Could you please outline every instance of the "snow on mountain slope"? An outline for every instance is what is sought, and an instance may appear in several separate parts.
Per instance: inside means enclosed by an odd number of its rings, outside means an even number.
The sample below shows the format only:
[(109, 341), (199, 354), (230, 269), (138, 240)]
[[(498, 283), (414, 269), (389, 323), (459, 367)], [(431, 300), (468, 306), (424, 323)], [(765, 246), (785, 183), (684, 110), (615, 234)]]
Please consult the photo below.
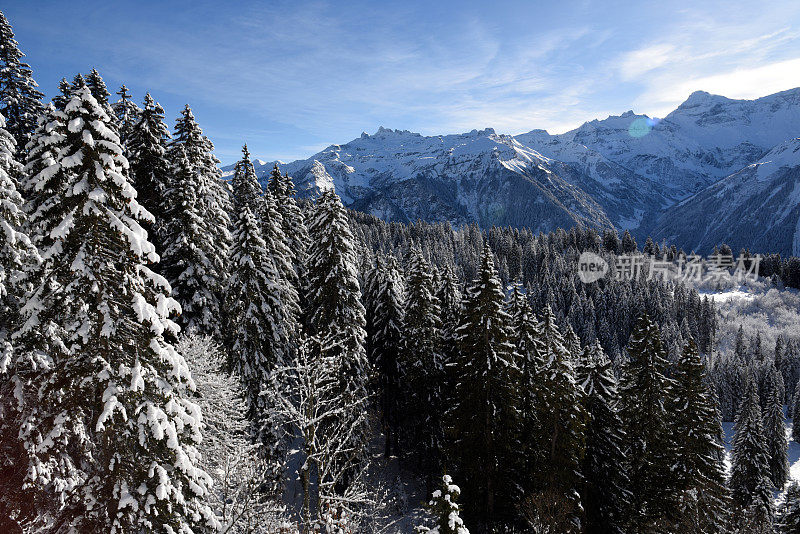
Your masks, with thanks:
[(670, 199), (662, 193), (662, 189), (651, 181), (610, 160), (599, 153), (583, 145), (553, 136), (542, 130), (534, 130), (528, 133), (515, 136), (516, 140), (543, 155), (554, 160), (550, 165), (556, 168), (559, 175), (590, 194), (605, 210), (617, 228), (633, 230), (639, 226), (644, 215), (657, 211), (671, 204)]
[(657, 239), (681, 244), (684, 248), (707, 252), (717, 244), (726, 242), (735, 250), (745, 247), (753, 251), (800, 255), (800, 139), (791, 139), (776, 146), (755, 163), (747, 166), (662, 213), (650, 234)]
[(800, 136), (800, 88), (752, 100), (734, 100), (700, 91), (694, 93), (682, 104), (661, 121), (629, 111), (623, 114), (589, 122), (572, 131), (556, 136), (560, 140), (586, 146), (614, 162), (665, 187), (665, 193), (678, 199), (683, 198), (757, 160), (772, 147), (785, 140)]
[[(411, 221), (418, 219), (462, 224), (475, 222), (485, 227), (495, 224), (545, 229), (581, 225), (630, 229), (642, 241), (649, 234), (674, 239), (678, 247), (708, 249), (721, 240), (766, 251), (800, 252), (800, 229), (793, 186), (797, 165), (793, 139), (800, 137), (800, 87), (754, 100), (735, 100), (698, 91), (661, 121), (632, 112), (588, 122), (569, 132), (553, 136), (541, 129), (514, 136), (499, 135), (490, 129), (463, 134), (427, 137), (406, 131), (383, 129), (341, 145), (332, 145), (310, 158), (280, 165), (292, 176), (301, 194), (311, 196), (332, 187), (349, 207), (375, 214), (388, 220)], [(274, 163), (255, 162), (258, 177), (265, 181)], [(233, 165), (222, 170), (230, 175)]]
[[(418, 219), (464, 224), (476, 222), (482, 226), (505, 225), (531, 228), (536, 231), (579, 225), (610, 229), (612, 223), (602, 207), (576, 184), (561, 177), (556, 171), (559, 165), (520, 143), (510, 136), (498, 135), (491, 129), (453, 135), (426, 137), (416, 133), (381, 128), (373, 135), (366, 134), (344, 145), (333, 145), (308, 159), (281, 165), (282, 170), (292, 176), (300, 194), (312, 195), (332, 186), (349, 207), (374, 214), (388, 220), (413, 221)], [(267, 177), (272, 164), (257, 169), (259, 177)]]

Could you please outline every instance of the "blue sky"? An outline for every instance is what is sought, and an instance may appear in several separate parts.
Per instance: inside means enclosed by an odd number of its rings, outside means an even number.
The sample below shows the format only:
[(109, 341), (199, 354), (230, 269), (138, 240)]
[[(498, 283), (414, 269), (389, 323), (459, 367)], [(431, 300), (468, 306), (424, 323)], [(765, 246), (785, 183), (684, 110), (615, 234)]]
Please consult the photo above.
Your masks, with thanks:
[(237, 160), (241, 144), (246, 141), (255, 157), (288, 161), (309, 156), (332, 143), (344, 143), (381, 125), (433, 135), (493, 127), (499, 132), (516, 134), (540, 127), (558, 134), (593, 119), (630, 110), (662, 117), (697, 89), (736, 98), (753, 98), (800, 85), (800, 1), (702, 1), (480, 1), (459, 0), (332, 2), (139, 1), (135, 2), (6, 0), (2, 6), (42, 89), (52, 97), (59, 79), (97, 67), (111, 89), (125, 82), (139, 102), (147, 90), (166, 108), (170, 127), (182, 104), (189, 103), (224, 164)]

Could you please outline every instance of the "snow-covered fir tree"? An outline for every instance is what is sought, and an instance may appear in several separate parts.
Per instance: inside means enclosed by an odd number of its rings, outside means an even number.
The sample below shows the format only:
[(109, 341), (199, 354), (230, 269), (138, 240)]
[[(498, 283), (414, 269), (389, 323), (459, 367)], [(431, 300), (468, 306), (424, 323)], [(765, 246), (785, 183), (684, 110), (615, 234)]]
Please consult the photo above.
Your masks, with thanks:
[[(157, 231), (164, 248), (160, 269), (172, 284), (174, 295), (182, 307), (180, 322), (185, 328), (195, 328), (205, 333), (218, 335), (222, 293), (226, 280), (228, 253), (231, 239), (229, 229), (230, 221), (224, 201), (225, 196), (216, 159), (213, 154), (213, 145), (203, 134), (187, 104), (177, 121), (172, 141), (167, 150), (167, 158), (175, 167), (172, 171), (173, 179), (165, 194), (164, 228)], [(202, 228), (185, 235), (174, 219), (193, 220), (202, 217)], [(182, 182), (181, 188), (192, 188), (192, 194), (178, 192), (176, 182)], [(192, 199), (192, 203), (178, 202), (172, 198), (177, 195)]]
[(443, 401), (444, 368), (441, 350), (440, 317), (440, 307), (435, 292), (431, 267), (418, 248), (412, 247), (407, 259), (405, 301), (404, 344), (401, 361), (403, 402), (402, 439), (404, 454), (408, 457), (426, 473), (434, 473), (442, 469), (441, 461), (443, 434), (443, 423), (441, 417), (445, 408)]
[(631, 499), (627, 474), (624, 448), (625, 442), (624, 423), (619, 414), (619, 393), (611, 362), (597, 342), (584, 349), (582, 359), (582, 374), (580, 384), (583, 390), (583, 401), (588, 417), (585, 435), (586, 439), (585, 455), (582, 463), (583, 485), (581, 491), (581, 498), (585, 513), (585, 530), (586, 534), (603, 533), (621, 534), (626, 532), (628, 515), (627, 508)]
[(309, 238), (304, 216), (296, 199), (296, 190), (291, 178), (286, 174), (281, 174), (277, 162), (268, 181), (267, 188), (276, 204), (276, 208), (281, 215), (284, 233), (292, 256), (291, 260), (297, 274), (296, 285), (299, 293), (303, 290), (299, 282), (305, 278), (304, 270), (309, 243)]
[[(166, 156), (166, 149), (170, 134), (164, 119), (164, 109), (147, 93), (144, 100), (144, 105), (135, 124), (128, 127), (126, 147), (130, 168), (130, 175), (138, 194), (138, 202), (156, 218), (156, 224), (144, 224), (145, 228), (160, 254), (164, 249), (163, 243), (159, 242), (158, 235), (154, 230), (164, 218), (168, 209), (165, 205), (166, 192), (169, 186), (171, 171), (169, 161)], [(131, 115), (132, 111), (122, 109), (123, 113)], [(124, 120), (130, 120), (130, 115), (122, 115)]]
[(748, 377), (746, 393), (738, 413), (734, 428), (734, 435), (731, 455), (732, 464), (729, 482), (734, 509), (733, 514), (734, 525), (741, 532), (766, 533), (771, 531), (773, 518), (772, 499), (772, 487), (764, 431), (756, 384), (751, 373)]
[(800, 531), (800, 485), (793, 481), (788, 487), (778, 511), (777, 518), (775, 526), (777, 534), (795, 534)]
[(264, 200), (262, 188), (258, 181), (253, 164), (250, 159), (250, 154), (246, 143), (242, 149), (242, 159), (235, 164), (234, 173), (231, 181), (233, 189), (234, 208), (238, 210), (248, 207), (253, 214), (260, 214), (262, 210), (262, 204)]
[(453, 437), (448, 443), (448, 459), (465, 487), (469, 523), (475, 531), (483, 533), (495, 528), (504, 528), (516, 515), (514, 508), (517, 504), (515, 482), (506, 476), (504, 469), (519, 449), (516, 433), (517, 424), (517, 355), (510, 341), (509, 325), (510, 319), (504, 309), (504, 293), (494, 265), (493, 253), (487, 244), (483, 250), (478, 278), (473, 281), (464, 298), (462, 317), (456, 334), (460, 353), (455, 369), (456, 379), (453, 404), (448, 407), (447, 418), (448, 431)]
[(399, 445), (400, 419), (403, 407), (401, 403), (401, 382), (400, 365), (403, 348), (404, 330), (403, 326), (404, 312), (404, 282), (393, 257), (378, 256), (368, 278), (368, 283), (372, 294), (369, 342), (369, 358), (376, 376), (375, 388), (377, 393), (382, 425), (386, 437), (384, 453), (386, 457), (399, 455)]
[(668, 532), (676, 517), (677, 509), (675, 505), (676, 493), (675, 482), (671, 469), (675, 462), (675, 447), (671, 437), (668, 396), (673, 383), (665, 374), (667, 366), (666, 354), (662, 344), (660, 330), (645, 312), (638, 319), (630, 338), (627, 350), (630, 360), (625, 365), (622, 378), (621, 399), (621, 415), (626, 426), (626, 446), (625, 451), (628, 464), (631, 495), (631, 509), (633, 513), (631, 527), (633, 531)]
[(778, 381), (780, 378), (774, 366), (767, 372), (773, 379), (767, 380), (766, 395), (766, 401), (763, 416), (764, 435), (766, 447), (767, 460), (769, 469), (769, 477), (775, 489), (782, 490), (789, 476), (788, 445), (783, 407)]
[(120, 140), (127, 156), (127, 148), (130, 142), (131, 134), (133, 128), (139, 121), (139, 117), (142, 110), (133, 102), (131, 96), (127, 87), (123, 84), (116, 93), (120, 98), (111, 105), (114, 114), (117, 122)]
[(38, 252), (25, 232), (26, 218), (23, 208), (23, 200), (18, 190), (19, 180), (22, 176), (23, 165), (15, 159), (14, 139), (5, 128), (4, 117), (0, 113), (0, 343), (7, 340), (7, 335), (14, 329), (22, 298), (24, 297), (27, 274), (32, 271), (39, 260)]
[(110, 94), (104, 81), (98, 71), (94, 67), (87, 76), (86, 79), (86, 86), (89, 88), (92, 95), (103, 108), (106, 112), (115, 128), (117, 127), (116, 116), (110, 106), (109, 101)]
[(22, 206), (22, 198), (17, 189), (17, 180), (21, 176), (22, 166), (15, 158), (14, 138), (5, 130), (4, 118), (0, 114), (0, 531), (12, 533), (21, 532), (21, 524), (29, 523), (36, 511), (31, 506), (30, 489), (24, 487), (24, 448), (19, 439), (19, 407), (15, 393), (20, 384), (15, 368), (14, 348), (11, 342), (11, 333), (19, 327), (19, 313), (29, 282), (26, 277), (38, 264), (40, 259), (37, 251), (24, 231), (25, 215)]
[(361, 293), (357, 273), (354, 237), (349, 227), (346, 212), (338, 196), (332, 192), (325, 192), (317, 200), (312, 213), (309, 228), (311, 239), (308, 261), (308, 301), (311, 312), (310, 319), (311, 331), (320, 339), (325, 352), (338, 359), (337, 374), (342, 382), (342, 389), (349, 392), (356, 398), (366, 395), (369, 372), (369, 366), (365, 349), (365, 311), (361, 301)]
[(560, 509), (551, 517), (538, 517), (538, 523), (550, 524), (553, 529), (565, 533), (580, 532), (583, 513), (579, 492), (582, 484), (580, 469), (584, 455), (586, 414), (582, 402), (583, 392), (576, 382), (573, 367), (573, 356), (566, 347), (565, 341), (556, 324), (551, 308), (547, 305), (542, 315), (541, 334), (541, 349), (544, 366), (537, 371), (536, 410), (537, 427), (534, 433), (533, 440), (536, 445), (537, 464), (532, 475), (535, 484), (533, 492), (526, 496), (526, 500), (536, 501), (536, 510), (540, 501), (555, 499)]
[(254, 435), (258, 435), (259, 439), (270, 445), (271, 436), (263, 433), (272, 429), (261, 427), (270, 407), (266, 404), (267, 400), (260, 392), (267, 387), (272, 372), (277, 365), (286, 365), (291, 359), (292, 347), (300, 333), (293, 310), (283, 299), (284, 290), (272, 257), (269, 253), (258, 222), (249, 207), (245, 205), (238, 214), (234, 228), (231, 252), (231, 271), (226, 292), (225, 318), (229, 321), (226, 331), (233, 366), (243, 381), (248, 407), (248, 416), (253, 424)]
[(30, 238), (40, 251), (49, 250), (54, 240), (52, 232), (63, 219), (67, 207), (60, 200), (67, 185), (69, 171), (58, 160), (59, 154), (65, 147), (67, 128), (67, 117), (63, 110), (56, 109), (49, 104), (39, 121), (27, 149), (28, 154), (24, 171), (24, 177), (21, 181), (20, 188), (25, 200), (25, 210), (28, 215), (26, 227)]
[(168, 316), (179, 308), (169, 296), (169, 284), (147, 266), (159, 258), (138, 222), (152, 217), (137, 203), (127, 175), (127, 164), (108, 116), (85, 86), (77, 90), (65, 109), (68, 127), (63, 148), (53, 165), (66, 170), (68, 185), (55, 193), (65, 212), (51, 236), (55, 241), (43, 254), (46, 279), (40, 279), (22, 310), (24, 322), (15, 337), (19, 344), (17, 371), (21, 384), (21, 433), (28, 456), (27, 480), (35, 489), (34, 501), (41, 514), (43, 532), (125, 532), (216, 528), (218, 524), (210, 508), (204, 504), (210, 477), (198, 467), (196, 444), (200, 441), (201, 413), (187, 397), (193, 386), (185, 361), (165, 339), (178, 331)]
[(419, 534), (469, 534), (469, 530), (464, 525), (463, 519), (460, 516), (460, 507), (457, 501), (460, 494), (460, 488), (453, 483), (452, 479), (448, 474), (443, 475), (438, 489), (433, 492), (432, 497), (428, 504), (428, 508), (435, 518), (435, 525), (432, 527), (417, 527), (415, 531)]
[(723, 461), (722, 430), (718, 414), (706, 383), (705, 365), (694, 342), (690, 339), (683, 351), (677, 365), (671, 398), (672, 432), (677, 437), (676, 442), (677, 463), (673, 469), (677, 484), (679, 513), (679, 523), (682, 529), (713, 533), (725, 532), (728, 525), (730, 504), (728, 498)]
[(43, 109), (41, 101), (43, 94), (37, 89), (38, 85), (33, 79), (31, 67), (21, 60), (26, 56), (20, 51), (11, 26), (4, 14), (0, 11), (0, 111), (6, 119), (6, 129), (15, 140), (16, 156), (24, 152), (29, 138), (37, 124), (37, 119)]

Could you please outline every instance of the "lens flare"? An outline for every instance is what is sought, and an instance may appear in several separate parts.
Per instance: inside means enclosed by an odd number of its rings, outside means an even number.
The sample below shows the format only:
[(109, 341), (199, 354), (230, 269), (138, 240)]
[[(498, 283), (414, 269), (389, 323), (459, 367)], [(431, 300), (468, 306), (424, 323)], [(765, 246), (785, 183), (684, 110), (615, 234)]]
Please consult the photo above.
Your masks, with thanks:
[(638, 117), (629, 125), (628, 132), (631, 137), (638, 138), (644, 137), (646, 135), (661, 121), (657, 118), (642, 117)]

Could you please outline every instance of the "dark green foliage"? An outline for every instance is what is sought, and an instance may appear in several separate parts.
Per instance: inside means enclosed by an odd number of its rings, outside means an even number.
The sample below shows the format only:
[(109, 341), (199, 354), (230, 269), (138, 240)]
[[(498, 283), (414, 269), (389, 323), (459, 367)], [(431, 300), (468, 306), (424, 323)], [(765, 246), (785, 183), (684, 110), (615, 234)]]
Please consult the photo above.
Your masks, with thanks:
[(707, 533), (724, 532), (728, 525), (729, 503), (723, 464), (724, 450), (722, 444), (722, 430), (717, 411), (706, 382), (705, 366), (694, 342), (690, 340), (684, 348), (675, 372), (670, 412), (672, 419), (671, 433), (675, 436), (677, 462), (673, 471), (676, 481), (679, 517), (678, 522), (683, 531), (694, 531)]
[(456, 377), (454, 398), (458, 400), (448, 407), (449, 445), (448, 460), (464, 486), (468, 513), (468, 523), (479, 534), (513, 523), (516, 515), (514, 481), (507, 476), (506, 470), (520, 449), (517, 440), (518, 415), (514, 407), (518, 405), (518, 392), (515, 386), (518, 380), (517, 355), (510, 341), (510, 319), (504, 309), (504, 294), (495, 269), (491, 250), (486, 246), (483, 250), (478, 278), (473, 281), (464, 299), (461, 318), (457, 332), (460, 355), (455, 369)]
[(734, 428), (735, 432), (733, 441), (731, 474), (729, 483), (734, 507), (733, 512), (735, 525), (747, 532), (761, 532), (771, 528), (773, 511), (772, 504), (770, 473), (763, 427), (756, 384), (750, 374), (748, 380), (746, 393), (739, 410)]
[(638, 532), (668, 532), (676, 517), (676, 481), (671, 474), (675, 459), (675, 448), (668, 410), (669, 393), (674, 383), (665, 376), (667, 364), (659, 330), (646, 312), (638, 319), (628, 345), (629, 360), (623, 369), (621, 397), (621, 415), (626, 427), (626, 452), (630, 481), (632, 519), (631, 530)]
[(582, 469), (584, 479), (581, 491), (582, 502), (585, 512), (585, 533), (590, 534), (621, 534), (626, 532), (630, 501), (629, 482), (625, 468), (626, 460), (623, 448), (625, 444), (624, 424), (619, 414), (619, 394), (611, 363), (597, 343), (584, 349), (582, 360), (583, 375), (580, 380), (584, 395), (583, 402), (588, 418), (586, 429), (586, 446)]
[(24, 54), (20, 51), (10, 24), (2, 12), (0, 12), (0, 112), (5, 118), (6, 124), (5, 128), (15, 140), (16, 149), (18, 154), (25, 154), (26, 145), (37, 123), (37, 119), (43, 110), (41, 101), (43, 94), (37, 89), (38, 85), (33, 79), (31, 67), (22, 61)]

